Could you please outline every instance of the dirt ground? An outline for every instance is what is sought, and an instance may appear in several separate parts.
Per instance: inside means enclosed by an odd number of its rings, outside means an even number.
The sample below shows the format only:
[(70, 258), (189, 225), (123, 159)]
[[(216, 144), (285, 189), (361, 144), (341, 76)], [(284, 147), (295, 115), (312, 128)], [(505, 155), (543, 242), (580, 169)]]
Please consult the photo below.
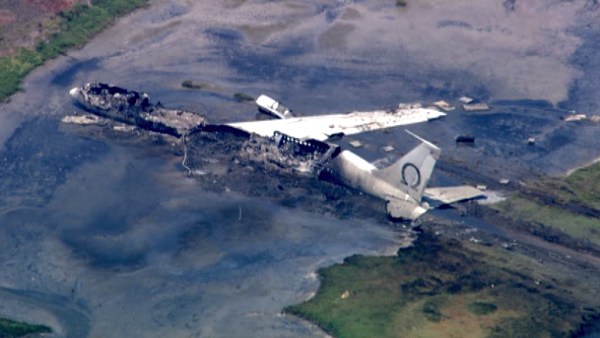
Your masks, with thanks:
[(48, 24), (50, 20), (60, 12), (70, 8), (79, 3), (90, 3), (92, 0), (4, 0), (0, 2), (0, 57), (7, 56), (11, 56), (18, 52), (19, 48), (30, 48), (34, 47), (36, 42), (44, 38), (53, 31), (53, 28)]

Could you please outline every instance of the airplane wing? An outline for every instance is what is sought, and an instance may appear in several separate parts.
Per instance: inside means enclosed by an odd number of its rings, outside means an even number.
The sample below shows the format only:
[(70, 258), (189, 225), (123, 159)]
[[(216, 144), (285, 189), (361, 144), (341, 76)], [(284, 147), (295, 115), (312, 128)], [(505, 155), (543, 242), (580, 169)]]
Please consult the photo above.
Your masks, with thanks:
[(435, 109), (429, 108), (416, 107), (414, 108), (398, 108), (394, 110), (382, 110), (366, 112), (354, 112), (346, 114), (340, 114), (290, 118), (273, 120), (230, 123), (229, 126), (266, 137), (271, 137), (275, 131), (300, 139), (313, 139), (324, 141), (333, 136), (342, 135), (349, 135), (388, 128), (403, 125), (424, 122), (447, 115)]
[(466, 185), (461, 186), (446, 187), (426, 188), (424, 195), (428, 198), (437, 203), (442, 205), (454, 203), (478, 198), (485, 197), (485, 193), (482, 191), (474, 187)]

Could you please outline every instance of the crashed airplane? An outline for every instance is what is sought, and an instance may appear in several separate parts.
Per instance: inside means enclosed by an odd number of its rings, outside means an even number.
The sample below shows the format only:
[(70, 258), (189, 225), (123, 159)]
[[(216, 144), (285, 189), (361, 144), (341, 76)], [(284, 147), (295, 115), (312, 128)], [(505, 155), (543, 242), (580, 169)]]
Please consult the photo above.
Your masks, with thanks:
[(148, 95), (144, 93), (140, 93), (115, 86), (101, 83), (88, 83), (81, 87), (72, 88), (69, 93), (80, 107), (102, 117), (110, 118), (116, 121), (137, 126), (144, 129), (180, 137), (197, 128), (202, 128), (205, 124), (205, 118), (195, 113), (179, 110), (165, 109), (160, 103), (154, 104), (150, 103)]
[[(222, 124), (208, 124), (203, 116), (190, 112), (166, 109), (159, 104), (150, 103), (148, 95), (101, 83), (89, 83), (83, 86), (71, 89), (70, 94), (80, 106), (98, 115), (153, 131), (180, 137), (196, 133), (226, 132), (247, 137), (246, 153), (258, 158), (263, 157), (270, 159), (264, 163), (284, 162), (294, 166), (295, 172), (309, 173), (321, 177), (331, 178), (337, 182), (383, 200), (387, 203), (387, 214), (395, 219), (415, 220), (430, 208), (429, 203), (423, 201), (424, 195), (438, 204), (448, 204), (481, 196), (481, 191), (470, 187), (434, 188), (428, 195), (426, 188), (441, 151), (437, 146), (415, 135), (420, 144), (389, 167), (380, 169), (349, 150), (343, 150), (331, 140), (344, 136), (433, 120), (446, 115), (438, 110), (419, 106), (405, 106), (390, 110), (303, 117), (293, 117), (285, 107), (285, 113), (278, 114), (270, 113), (280, 119)], [(262, 95), (258, 106), (264, 109), (265, 102), (276, 108), (271, 101), (277, 102)], [(268, 146), (256, 140), (267, 140)]]

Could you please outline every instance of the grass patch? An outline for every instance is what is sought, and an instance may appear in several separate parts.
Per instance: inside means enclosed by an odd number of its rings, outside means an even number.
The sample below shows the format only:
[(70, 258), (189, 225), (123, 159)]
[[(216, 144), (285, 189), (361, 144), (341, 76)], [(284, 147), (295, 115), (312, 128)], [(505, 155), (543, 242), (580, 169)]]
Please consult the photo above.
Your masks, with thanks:
[(252, 96), (248, 94), (240, 92), (238, 92), (233, 95), (233, 96), (235, 100), (239, 102), (250, 101), (255, 101), (255, 98)]
[(439, 305), (438, 303), (430, 300), (428, 300), (424, 305), (422, 310), (425, 316), (428, 320), (433, 322), (437, 322), (441, 321), (442, 317), (442, 314), (440, 310)]
[(552, 197), (558, 202), (563, 204), (572, 203), (579, 204), (595, 210), (600, 210), (600, 162), (578, 170), (566, 177), (562, 178), (548, 178), (531, 184), (531, 190), (539, 194), (544, 194)]
[(515, 220), (517, 224), (522, 224), (535, 235), (548, 241), (562, 244), (572, 248), (600, 251), (600, 162), (576, 171), (566, 178), (547, 178), (534, 182), (530, 182), (522, 192), (497, 205), (491, 207), (502, 212), (504, 217)]
[[(229, 91), (222, 87), (217, 84), (204, 82), (199, 82), (188, 79), (181, 82), (181, 87), (186, 89), (197, 90), (213, 93), (221, 95), (232, 95), (230, 94), (225, 94)], [(238, 99), (243, 99), (250, 96), (243, 93), (237, 93), (233, 95), (233, 98)]]
[(566, 178), (563, 183), (565, 185), (558, 191), (568, 193), (572, 200), (576, 200), (596, 209), (600, 210), (600, 162), (576, 171)]
[(496, 311), (498, 308), (495, 304), (482, 302), (473, 302), (467, 305), (470, 312), (474, 314), (479, 316), (486, 315), (490, 314)]
[(503, 212), (507, 217), (516, 219), (522, 222), (533, 222), (559, 230), (579, 241), (583, 243), (592, 243), (600, 246), (600, 221), (596, 218), (586, 216), (574, 213), (567, 209), (556, 206), (543, 205), (539, 202), (522, 196), (515, 196), (494, 206), (494, 208)]
[(20, 322), (4, 318), (0, 318), (0, 337), (12, 338), (13, 337), (22, 337), (28, 335), (40, 333), (51, 333), (52, 331), (49, 327), (42, 325), (37, 325)]
[(400, 250), (397, 257), (372, 257), (352, 256), (340, 264), (321, 270), (322, 284), (314, 298), (304, 303), (286, 308), (287, 312), (312, 321), (334, 337), (486, 337), (496, 333), (510, 333), (514, 337), (528, 332), (537, 337), (567, 336), (576, 329), (581, 319), (580, 307), (566, 301), (558, 291), (534, 284), (530, 277), (506, 267), (490, 263), (491, 259), (481, 252), (475, 252), (453, 240), (442, 240), (424, 233), (413, 248)]
[[(181, 82), (181, 87), (186, 89), (204, 91), (208, 92), (217, 93), (222, 95), (228, 91), (217, 84), (213, 84), (204, 82), (199, 82), (188, 79)], [(242, 93), (238, 93), (241, 95), (240, 98), (244, 98), (246, 95)], [(233, 98), (236, 98), (237, 93)]]
[(182, 87), (185, 88), (197, 90), (201, 90), (205, 89), (209, 87), (209, 85), (201, 83), (196, 83), (191, 80), (183, 80), (181, 84)]
[(0, 102), (4, 101), (11, 95), (19, 90), (20, 83), (25, 76), (35, 68), (41, 65), (48, 60), (54, 58), (63, 53), (68, 49), (81, 46), (92, 37), (113, 22), (115, 18), (126, 14), (137, 8), (147, 4), (149, 0), (96, 0), (93, 6), (77, 5), (70, 9), (60, 13), (48, 26), (52, 26), (55, 32), (50, 35), (46, 41), (39, 41), (34, 49), (23, 48), (16, 56), (0, 58)]

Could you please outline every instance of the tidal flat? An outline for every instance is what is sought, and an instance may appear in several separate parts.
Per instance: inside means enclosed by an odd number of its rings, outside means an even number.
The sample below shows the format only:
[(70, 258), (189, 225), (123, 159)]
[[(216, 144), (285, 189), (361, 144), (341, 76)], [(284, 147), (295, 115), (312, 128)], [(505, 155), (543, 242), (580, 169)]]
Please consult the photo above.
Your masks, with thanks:
[[(566, 124), (559, 119), (571, 110), (594, 113), (599, 75), (593, 61), (597, 53), (598, 11), (589, 1), (477, 2), (418, 1), (398, 9), (393, 1), (362, 2), (302, 1), (277, 2), (153, 0), (149, 7), (125, 16), (81, 49), (71, 51), (29, 74), (18, 93), (0, 107), (2, 154), (0, 257), (5, 264), (0, 274), (2, 298), (0, 316), (49, 325), (58, 336), (174, 336), (247, 337), (249, 332), (262, 337), (325, 337), (325, 332), (301, 319), (280, 314), (285, 307), (308, 300), (320, 287), (315, 271), (355, 255), (393, 256), (413, 239), (414, 232), (385, 220), (384, 206), (354, 192), (316, 194), (301, 199), (306, 188), (293, 186), (274, 198), (277, 189), (254, 192), (251, 187), (215, 170), (213, 178), (190, 178), (181, 166), (182, 149), (179, 140), (136, 131), (123, 134), (110, 127), (71, 128), (60, 124), (60, 118), (74, 112), (68, 89), (96, 80), (144, 91), (167, 106), (196, 111), (215, 121), (227, 122), (256, 119), (256, 107), (251, 102), (235, 100), (233, 93), (268, 94), (305, 115), (394, 107), (400, 102), (445, 100), (457, 105), (459, 96), (468, 95), (493, 104), (491, 112), (470, 114), (458, 109), (444, 119), (410, 129), (440, 145), (444, 152), (432, 183), (482, 183), (511, 193), (523, 178), (560, 174), (600, 157), (598, 125), (584, 123)], [(577, 289), (597, 295), (596, 257), (522, 232), (508, 221), (497, 238), (475, 225), (485, 211), (469, 206), (429, 215), (420, 226), (446, 237), (459, 239), (463, 246), (487, 242), (495, 245), (484, 257), (471, 247), (465, 256), (476, 265), (461, 271), (490, 271), (510, 281), (522, 281), (524, 297)], [(366, 145), (356, 152), (372, 161), (400, 155), (413, 145), (402, 129), (358, 138)], [(492, 318), (496, 327), (509, 317), (510, 307), (498, 298), (475, 299), (466, 294), (458, 308), (469, 318)], [(441, 297), (414, 306), (415, 322), (435, 326), (454, 314)], [(566, 307), (570, 322), (556, 321), (559, 332), (572, 332), (580, 306), (588, 306), (585, 302)], [(478, 137), (474, 147), (457, 147), (454, 136), (471, 130)], [(209, 90), (183, 90), (180, 84), (187, 79), (208, 85)], [(526, 276), (509, 277), (493, 262), (502, 262), (505, 269), (523, 271)], [(504, 188), (497, 182), (506, 175), (513, 182)], [(380, 150), (391, 143), (396, 150), (391, 155)], [(537, 301), (553, 310), (555, 305), (541, 297)], [(529, 137), (536, 137), (535, 147), (526, 144)], [(504, 259), (493, 259), (497, 247)], [(320, 197), (325, 211), (314, 206)], [(524, 313), (531, 309), (524, 305), (515, 312)], [(283, 187), (293, 179), (284, 176)], [(548, 291), (545, 282), (557, 289)], [(521, 102), (538, 102), (535, 107)]]

